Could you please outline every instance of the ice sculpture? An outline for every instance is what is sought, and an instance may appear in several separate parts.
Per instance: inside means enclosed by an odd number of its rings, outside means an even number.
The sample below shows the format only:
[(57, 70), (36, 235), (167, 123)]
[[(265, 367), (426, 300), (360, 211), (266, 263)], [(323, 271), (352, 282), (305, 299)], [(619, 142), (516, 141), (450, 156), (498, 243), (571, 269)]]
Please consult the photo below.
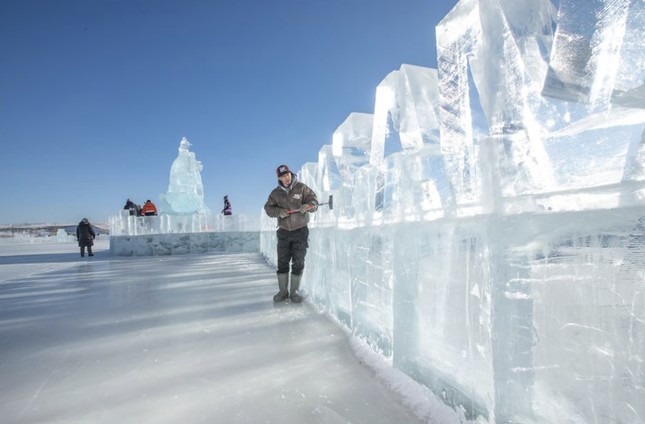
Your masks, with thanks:
[(544, 86), (544, 94), (566, 100), (587, 103), (594, 109), (606, 108), (609, 102), (632, 107), (644, 107), (642, 90), (644, 82), (645, 72), (639, 57), (642, 52), (642, 41), (645, 34), (645, 15), (641, 12), (639, 3), (631, 0), (617, 0), (610, 2), (591, 0), (581, 9), (576, 2), (571, 0), (563, 0), (560, 4), (560, 16), (547, 76)]
[(174, 161), (170, 170), (170, 179), (168, 189), (165, 195), (161, 195), (161, 212), (169, 215), (176, 214), (208, 214), (209, 210), (204, 203), (204, 193), (201, 175), (202, 166), (201, 162), (196, 159), (195, 153), (190, 151), (191, 144), (184, 136), (180, 142), (177, 158)]
[(374, 135), (371, 139), (371, 147), (370, 164), (375, 165), (381, 164), (385, 156), (403, 150), (417, 150), (428, 144), (439, 145), (439, 131), (437, 95), (437, 70), (404, 64), (397, 71), (393, 71), (377, 86), (376, 93), (375, 108), (373, 131)]
[[(396, 367), (426, 386), (467, 419), (497, 423), (644, 423), (645, 419), (645, 113), (645, 3), (641, 0), (561, 0), (557, 10), (550, 0), (461, 0), (436, 27), (438, 70), (405, 65), (387, 75), (377, 87), (373, 114), (352, 114), (335, 131), (333, 144), (321, 147), (317, 164), (307, 163), (301, 172), (322, 198), (334, 193), (334, 211), (320, 210), (313, 219), (303, 285), (312, 302), (327, 310)], [(266, 224), (261, 247), (270, 258), (275, 246), (273, 228)]]
[(367, 164), (369, 159), (371, 142), (371, 134), (373, 123), (373, 115), (360, 113), (352, 113), (347, 118), (337, 129), (333, 134), (332, 151), (335, 161), (338, 166), (341, 178), (346, 180), (359, 168)]
[(319, 150), (318, 165), (318, 179), (319, 183), (316, 185), (325, 191), (331, 191), (336, 190), (341, 187), (342, 182), (339, 169), (333, 153), (333, 145), (325, 145)]
[(320, 191), (318, 187), (319, 182), (317, 181), (318, 169), (318, 164), (315, 162), (308, 162), (302, 166), (299, 175), (299, 180), (301, 181), (311, 188), (316, 192)]
[[(547, 190), (553, 186), (551, 164), (544, 149), (540, 111), (544, 102), (540, 99), (541, 84), (545, 74), (555, 12), (549, 1), (527, 2), (507, 2), (469, 0), (460, 2), (437, 26), (437, 46), (440, 106), (441, 144), (447, 175), (452, 185), (457, 205), (485, 199), (491, 200), (502, 197)], [(489, 209), (503, 206), (484, 202), (482, 206)], [(489, 193), (482, 190), (497, 189), (501, 193)], [(489, 185), (485, 182), (490, 178), (495, 179)]]
[[(257, 215), (249, 216), (244, 214), (224, 215), (211, 213), (204, 200), (204, 190), (201, 175), (202, 163), (196, 159), (195, 153), (190, 151), (191, 144), (184, 136), (180, 142), (177, 156), (171, 165), (169, 183), (167, 192), (159, 196), (160, 200), (157, 204), (159, 212), (159, 216), (149, 217), (130, 216), (127, 210), (121, 210), (118, 216), (110, 216), (110, 231), (112, 235), (132, 236), (156, 234), (179, 233), (257, 231), (260, 221)], [(165, 251), (152, 245), (160, 240), (169, 240), (165, 238), (154, 239), (148, 236), (148, 249), (137, 249), (140, 254), (158, 254)], [(122, 243), (121, 248), (117, 248), (112, 252), (120, 251), (124, 252), (131, 251), (128, 240), (111, 237), (111, 244)], [(181, 252), (182, 248), (168, 250), (174, 253)]]

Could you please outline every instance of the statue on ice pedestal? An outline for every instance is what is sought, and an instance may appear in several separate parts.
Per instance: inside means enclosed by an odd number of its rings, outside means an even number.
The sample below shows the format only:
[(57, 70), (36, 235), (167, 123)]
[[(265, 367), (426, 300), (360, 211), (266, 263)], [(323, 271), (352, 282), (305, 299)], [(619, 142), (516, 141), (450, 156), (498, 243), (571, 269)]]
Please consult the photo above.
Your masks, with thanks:
[(171, 167), (169, 185), (166, 194), (160, 195), (161, 202), (160, 209), (163, 214), (172, 215), (203, 214), (210, 214), (210, 210), (205, 206), (204, 199), (203, 185), (200, 173), (203, 167), (202, 163), (196, 159), (195, 154), (189, 150), (191, 145), (187, 139), (183, 137), (179, 145), (178, 154)]

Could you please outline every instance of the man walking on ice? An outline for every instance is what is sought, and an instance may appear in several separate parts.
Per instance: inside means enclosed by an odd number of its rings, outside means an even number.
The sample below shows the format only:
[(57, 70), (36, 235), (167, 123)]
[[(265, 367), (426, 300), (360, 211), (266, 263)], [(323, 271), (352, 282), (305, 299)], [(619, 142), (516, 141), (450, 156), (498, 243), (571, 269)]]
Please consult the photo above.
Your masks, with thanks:
[[(264, 210), (269, 217), (278, 218), (277, 241), (277, 275), (279, 291), (273, 298), (273, 302), (280, 302), (290, 298), (292, 302), (297, 303), (302, 302), (302, 297), (298, 292), (304, 268), (309, 232), (307, 225), (309, 220), (309, 213), (317, 211), (318, 203), (315, 192), (303, 183), (298, 181), (297, 175), (291, 172), (287, 165), (280, 165), (276, 170), (278, 185), (270, 194), (268, 199), (264, 206)], [(289, 291), (289, 271), (291, 271), (291, 286)]]

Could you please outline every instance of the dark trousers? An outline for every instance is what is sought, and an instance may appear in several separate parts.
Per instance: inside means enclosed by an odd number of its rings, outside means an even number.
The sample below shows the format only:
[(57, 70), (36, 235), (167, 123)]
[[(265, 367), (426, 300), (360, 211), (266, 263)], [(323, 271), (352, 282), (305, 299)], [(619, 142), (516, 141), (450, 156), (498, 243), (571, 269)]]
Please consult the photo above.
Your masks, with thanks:
[(289, 273), (291, 263), (291, 272), (296, 275), (302, 275), (304, 269), (306, 252), (308, 247), (308, 241), (309, 231), (307, 227), (292, 231), (281, 229), (277, 230), (277, 257), (278, 266), (277, 273)]

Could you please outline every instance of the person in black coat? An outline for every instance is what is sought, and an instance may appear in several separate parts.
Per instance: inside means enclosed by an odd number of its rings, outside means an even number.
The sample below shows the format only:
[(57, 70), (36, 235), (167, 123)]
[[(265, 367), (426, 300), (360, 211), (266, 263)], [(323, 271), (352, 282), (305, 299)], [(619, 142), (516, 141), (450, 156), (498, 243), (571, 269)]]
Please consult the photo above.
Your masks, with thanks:
[(87, 218), (83, 218), (77, 227), (76, 231), (76, 235), (80, 249), (80, 253), (81, 257), (84, 257), (85, 249), (87, 246), (88, 256), (94, 256), (92, 251), (93, 241), (96, 235), (92, 226)]
[(222, 212), (223, 215), (232, 215), (232, 207), (227, 195), (225, 195), (224, 198), (224, 207), (221, 212)]
[(139, 209), (140, 209), (134, 202), (129, 199), (127, 199), (126, 203), (123, 209), (125, 210), (129, 210), (129, 215), (132, 216), (138, 216), (139, 214)]

